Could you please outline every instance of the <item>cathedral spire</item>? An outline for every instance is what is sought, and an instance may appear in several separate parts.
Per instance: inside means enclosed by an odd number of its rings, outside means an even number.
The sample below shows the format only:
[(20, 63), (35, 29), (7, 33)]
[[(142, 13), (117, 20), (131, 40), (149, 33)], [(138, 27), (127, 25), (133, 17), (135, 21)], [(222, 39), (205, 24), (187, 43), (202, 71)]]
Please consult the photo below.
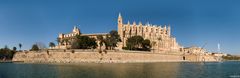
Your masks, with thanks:
[(119, 14), (118, 18), (122, 18), (120, 11)]
[(170, 24), (167, 29), (167, 33), (170, 37), (171, 35), (171, 29)]
[(133, 23), (134, 27), (136, 24), (135, 20)]
[(123, 20), (122, 19), (121, 13), (119, 13), (118, 20), (118, 24), (121, 25), (123, 24)]
[(139, 25), (142, 26), (142, 24), (143, 23), (139, 22)]

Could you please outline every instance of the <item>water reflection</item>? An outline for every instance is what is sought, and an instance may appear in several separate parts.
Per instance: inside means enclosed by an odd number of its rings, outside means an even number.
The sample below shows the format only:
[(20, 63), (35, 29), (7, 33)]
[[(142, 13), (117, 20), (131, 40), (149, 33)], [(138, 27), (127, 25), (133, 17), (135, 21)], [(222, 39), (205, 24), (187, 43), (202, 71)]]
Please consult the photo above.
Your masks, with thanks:
[(0, 78), (227, 78), (240, 75), (240, 62), (225, 62), (223, 63), (141, 63), (119, 64), (95, 64), (91, 63), (79, 64), (25, 64), (5, 63), (0, 63)]
[(169, 78), (176, 78), (178, 72), (179, 66), (178, 68), (179, 63), (132, 63), (130, 64), (88, 64), (70, 65), (58, 65), (57, 68), (57, 73), (59, 74), (59, 78), (68, 78), (77, 77), (94, 78), (158, 78), (162, 77)]

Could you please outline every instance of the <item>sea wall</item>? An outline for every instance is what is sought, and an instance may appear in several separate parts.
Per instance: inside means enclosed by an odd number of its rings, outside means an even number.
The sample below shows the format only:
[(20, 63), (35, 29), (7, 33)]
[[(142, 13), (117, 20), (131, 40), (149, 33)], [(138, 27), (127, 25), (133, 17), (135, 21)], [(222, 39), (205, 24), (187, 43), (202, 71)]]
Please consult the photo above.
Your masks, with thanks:
[(169, 55), (161, 54), (146, 52), (109, 52), (105, 53), (91, 52), (18, 52), (14, 55), (13, 60), (14, 61), (33, 62), (38, 62), (45, 63), (43, 62), (50, 63), (80, 63), (84, 62), (91, 63), (120, 63), (137, 62), (174, 62), (183, 61), (182, 56), (178, 55)]
[(61, 51), (55, 50), (57, 51), (51, 51), (33, 52), (34, 51), (26, 52), (17, 52), (14, 56), (12, 60), (13, 61), (31, 62), (34, 63), (125, 63), (144, 62), (183, 62), (181, 61), (189, 62), (196, 62), (207, 61), (211, 62), (214, 61), (218, 61), (214, 56), (206, 55), (202, 56), (192, 55), (187, 55), (183, 56), (182, 54), (172, 53), (162, 53), (144, 52), (124, 51), (116, 52), (112, 51), (105, 53), (98, 53), (97, 51), (87, 50), (67, 50)]
[(215, 56), (211, 55), (185, 55), (186, 60), (185, 58), (185, 60), (192, 62), (214, 62), (222, 60), (221, 59)]

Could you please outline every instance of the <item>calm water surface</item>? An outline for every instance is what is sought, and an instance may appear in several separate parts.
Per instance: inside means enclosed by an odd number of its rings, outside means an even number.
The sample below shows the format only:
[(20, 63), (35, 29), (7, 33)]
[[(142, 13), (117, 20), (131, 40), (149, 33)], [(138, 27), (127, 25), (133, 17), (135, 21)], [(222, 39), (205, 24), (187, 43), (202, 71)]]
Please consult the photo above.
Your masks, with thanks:
[(240, 62), (225, 62), (221, 63), (141, 63), (119, 64), (95, 64), (91, 63), (79, 64), (36, 64), (14, 63), (0, 63), (0, 78), (240, 78)]

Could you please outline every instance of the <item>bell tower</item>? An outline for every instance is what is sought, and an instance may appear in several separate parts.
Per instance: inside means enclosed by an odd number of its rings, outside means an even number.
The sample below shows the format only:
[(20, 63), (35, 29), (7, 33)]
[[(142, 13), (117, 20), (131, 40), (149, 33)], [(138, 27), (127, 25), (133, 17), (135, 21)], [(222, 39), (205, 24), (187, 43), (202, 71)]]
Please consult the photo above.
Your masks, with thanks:
[(119, 12), (118, 21), (118, 32), (120, 35), (121, 36), (123, 24), (123, 22), (121, 14)]
[(123, 20), (121, 14), (119, 12), (118, 21), (118, 33), (120, 36), (123, 41)]
[(118, 33), (120, 37), (123, 42), (120, 42), (120, 44), (118, 46), (119, 49), (123, 49), (121, 48), (124, 47), (124, 43), (123, 32), (123, 20), (121, 14), (122, 13), (119, 13), (118, 20)]

